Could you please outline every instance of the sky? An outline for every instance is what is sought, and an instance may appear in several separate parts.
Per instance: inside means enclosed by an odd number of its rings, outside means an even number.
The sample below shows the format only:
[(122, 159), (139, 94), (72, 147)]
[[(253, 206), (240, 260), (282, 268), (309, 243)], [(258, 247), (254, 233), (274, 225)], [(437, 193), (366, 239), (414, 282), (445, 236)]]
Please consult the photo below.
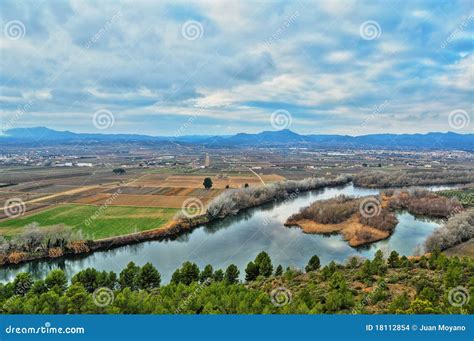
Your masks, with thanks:
[(302, 134), (338, 134), (359, 135), (379, 133), (473, 132), (474, 64), (473, 56), (474, 6), (472, 1), (404, 1), (400, 0), (382, 1), (201, 1), (197, 2), (165, 1), (2, 1), (0, 5), (0, 118), (1, 132), (20, 127), (46, 126), (53, 129), (98, 133), (133, 133), (168, 136), (249, 133), (287, 128)]

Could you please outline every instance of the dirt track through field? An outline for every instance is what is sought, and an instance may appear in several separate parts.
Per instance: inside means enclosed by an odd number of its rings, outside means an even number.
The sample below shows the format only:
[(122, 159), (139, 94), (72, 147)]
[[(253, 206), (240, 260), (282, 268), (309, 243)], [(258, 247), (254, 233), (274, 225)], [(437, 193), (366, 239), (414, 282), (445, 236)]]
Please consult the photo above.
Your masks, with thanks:
[(77, 188), (70, 190), (50, 195), (28, 201), (25, 203), (26, 205), (35, 203), (56, 198), (60, 196), (77, 194), (88, 190), (94, 189), (100, 187), (98, 186), (84, 186), (82, 187)]

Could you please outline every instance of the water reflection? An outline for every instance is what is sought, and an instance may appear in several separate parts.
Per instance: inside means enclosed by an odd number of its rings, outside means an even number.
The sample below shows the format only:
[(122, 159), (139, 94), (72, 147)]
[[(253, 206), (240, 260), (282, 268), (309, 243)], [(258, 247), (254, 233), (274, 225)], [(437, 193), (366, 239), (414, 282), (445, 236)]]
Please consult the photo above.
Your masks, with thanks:
[(146, 242), (122, 247), (73, 258), (32, 262), (17, 266), (4, 267), (0, 269), (0, 281), (11, 280), (18, 272), (27, 271), (37, 278), (45, 276), (52, 269), (61, 268), (70, 276), (81, 269), (92, 267), (102, 270), (120, 272), (130, 260), (140, 265), (150, 261), (159, 269), (164, 283), (168, 282), (174, 270), (187, 260), (195, 262), (202, 268), (208, 263), (217, 268), (224, 268), (233, 262), (240, 268), (242, 277), (247, 263), (263, 250), (269, 253), (275, 265), (304, 267), (311, 256), (317, 253), (323, 265), (331, 261), (343, 262), (350, 256), (372, 257), (377, 249), (394, 250), (405, 255), (411, 255), (414, 251), (438, 225), (437, 220), (415, 217), (405, 212), (396, 212), (399, 222), (394, 233), (389, 239), (358, 248), (352, 248), (338, 235), (319, 235), (305, 234), (298, 228), (289, 228), (282, 226), (287, 217), (315, 200), (330, 198), (340, 194), (361, 196), (377, 194), (379, 190), (356, 188), (349, 184), (347, 186), (302, 193), (292, 200), (270, 203), (196, 229), (173, 239)]

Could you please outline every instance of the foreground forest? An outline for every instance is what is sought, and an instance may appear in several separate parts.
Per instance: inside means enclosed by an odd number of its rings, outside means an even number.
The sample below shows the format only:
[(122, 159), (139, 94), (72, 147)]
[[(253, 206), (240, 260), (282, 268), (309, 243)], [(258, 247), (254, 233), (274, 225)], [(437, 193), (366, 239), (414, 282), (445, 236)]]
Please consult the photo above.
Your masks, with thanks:
[(0, 284), (0, 311), (4, 314), (222, 314), (357, 314), (361, 313), (430, 314), (474, 314), (474, 301), (469, 298), (474, 296), (474, 261), (467, 258), (448, 257), (436, 250), (431, 255), (414, 258), (400, 257), (394, 250), (386, 259), (381, 251), (377, 251), (373, 260), (364, 260), (354, 257), (344, 265), (332, 262), (321, 268), (319, 258), (313, 255), (304, 270), (274, 266), (268, 254), (262, 252), (245, 268), (245, 282), (239, 280), (240, 270), (233, 264), (225, 270), (214, 270), (209, 264), (201, 271), (196, 264), (186, 262), (173, 275), (170, 285), (161, 286), (161, 277), (157, 269), (150, 263), (140, 267), (131, 262), (118, 276), (113, 272), (100, 272), (91, 268), (83, 270), (76, 274), (68, 284), (64, 271), (58, 269), (50, 272), (45, 279), (34, 281), (29, 273), (20, 273), (10, 284)]

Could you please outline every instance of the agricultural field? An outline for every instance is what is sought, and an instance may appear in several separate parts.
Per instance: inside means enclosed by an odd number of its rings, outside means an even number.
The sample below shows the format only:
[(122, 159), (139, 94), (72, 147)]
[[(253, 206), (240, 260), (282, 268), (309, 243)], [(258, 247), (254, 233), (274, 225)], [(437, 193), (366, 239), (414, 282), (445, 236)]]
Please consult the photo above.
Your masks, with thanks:
[(461, 204), (465, 207), (470, 207), (474, 206), (474, 188), (460, 188), (462, 189), (457, 189), (441, 191), (437, 192), (439, 194), (446, 197), (453, 198), (457, 198)]
[[(182, 207), (184, 202), (188, 199), (195, 198), (199, 199), (204, 205), (212, 199), (212, 196), (188, 196), (168, 195), (170, 196), (162, 195), (137, 195), (121, 194), (115, 197), (111, 194), (106, 194), (102, 193), (96, 195), (76, 200), (75, 203), (97, 205), (104, 205), (107, 201), (109, 206), (124, 206), (143, 207), (180, 208)], [(214, 191), (209, 193), (215, 193)]]
[[(248, 174), (250, 175), (240, 176), (210, 176), (213, 182), (213, 188), (220, 189), (224, 189), (227, 185), (231, 188), (242, 188), (246, 183), (252, 186), (262, 185), (262, 181), (255, 175)], [(203, 184), (203, 176), (199, 176), (193, 175), (189, 176), (183, 175), (171, 175), (162, 180), (161, 186), (166, 187), (202, 188)], [(275, 182), (284, 180), (284, 177), (274, 174), (267, 175), (261, 175), (261, 179), (265, 182)], [(157, 175), (150, 175), (139, 180), (141, 181), (134, 182), (134, 185), (144, 185), (152, 183), (156, 181), (155, 176)]]
[[(85, 238), (95, 239), (121, 235), (134, 232), (158, 228), (170, 221), (186, 202), (197, 199), (202, 209), (214, 198), (228, 187), (233, 188), (240, 188), (247, 184), (252, 187), (261, 185), (262, 181), (266, 183), (283, 180), (283, 177), (275, 174), (257, 175), (247, 171), (242, 173), (224, 173), (210, 169), (201, 169), (202, 173), (189, 173), (168, 171), (151, 172), (147, 169), (134, 168), (126, 170), (125, 174), (115, 175), (110, 168), (82, 169), (54, 168), (11, 168), (0, 171), (0, 182), (9, 186), (0, 187), (0, 198), (3, 203), (12, 198), (23, 203), (22, 214), (15, 218), (9, 218), (2, 209), (0, 215), (0, 234), (8, 237), (21, 232), (21, 228), (36, 221), (43, 228), (58, 224), (63, 224), (81, 232)], [(213, 185), (212, 189), (204, 189), (203, 181), (206, 176), (212, 177)], [(84, 223), (97, 212), (101, 212), (97, 218)]]
[(79, 205), (70, 204), (66, 205), (61, 205), (45, 210), (41, 212), (18, 218), (5, 220), (0, 223), (0, 234), (8, 237), (22, 232), (22, 228), (26, 225), (33, 223), (37, 223), (43, 228), (59, 224), (63, 224), (70, 227), (74, 230), (81, 231), (83, 236), (88, 239), (97, 239), (128, 234), (141, 231), (159, 228), (165, 225), (178, 211), (177, 209), (167, 208), (125, 207), (110, 206), (101, 208), (96, 206), (88, 205)]

